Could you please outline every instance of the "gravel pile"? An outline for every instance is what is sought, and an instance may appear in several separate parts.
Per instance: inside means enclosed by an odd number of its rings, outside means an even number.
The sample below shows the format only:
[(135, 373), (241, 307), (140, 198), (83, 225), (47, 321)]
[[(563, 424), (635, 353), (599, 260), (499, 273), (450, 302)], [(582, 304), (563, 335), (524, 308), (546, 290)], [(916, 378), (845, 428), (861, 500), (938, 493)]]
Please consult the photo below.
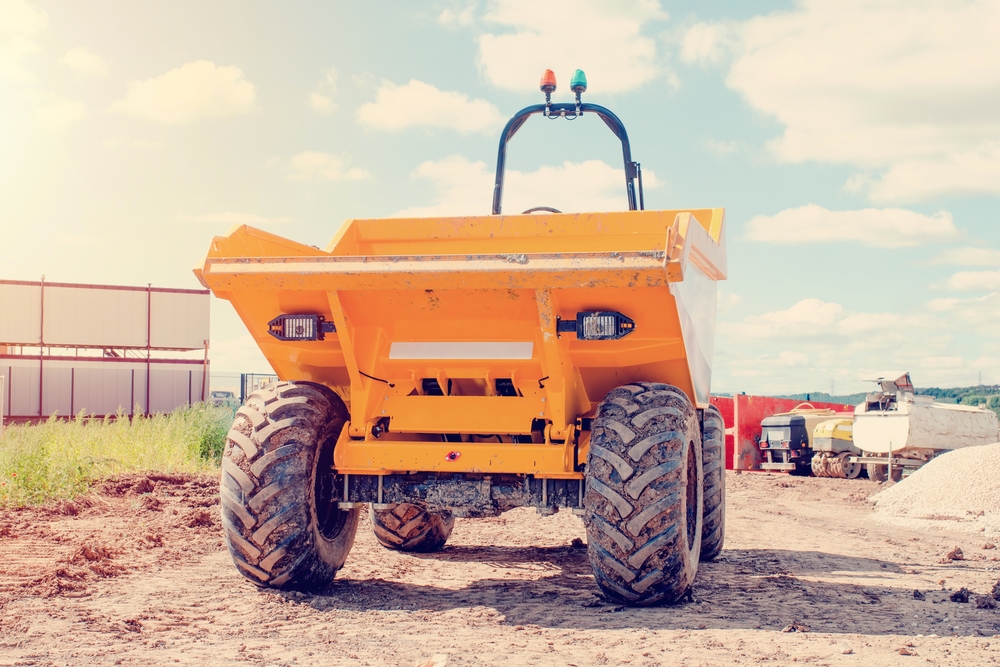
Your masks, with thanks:
[(989, 536), (1000, 535), (1000, 443), (990, 445), (962, 448), (939, 456), (908, 477), (873, 496), (875, 507), (874, 517), (877, 522), (917, 528), (933, 526), (973, 533), (984, 533)]

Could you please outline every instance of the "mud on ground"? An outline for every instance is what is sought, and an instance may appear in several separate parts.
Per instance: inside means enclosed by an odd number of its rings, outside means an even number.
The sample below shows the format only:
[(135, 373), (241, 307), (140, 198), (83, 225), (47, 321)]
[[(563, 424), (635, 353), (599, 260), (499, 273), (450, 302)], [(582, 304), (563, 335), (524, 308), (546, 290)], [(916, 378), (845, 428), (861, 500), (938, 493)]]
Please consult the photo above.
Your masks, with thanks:
[[(988, 538), (939, 530), (911, 530), (873, 524), (867, 497), (879, 487), (870, 481), (729, 474), (727, 547), (717, 562), (701, 565), (692, 602), (665, 608), (631, 609), (608, 603), (597, 592), (587, 561), (582, 522), (567, 512), (545, 519), (526, 509), (487, 520), (458, 520), (450, 544), (438, 554), (410, 555), (383, 550), (364, 523), (345, 569), (322, 594), (306, 595), (257, 590), (235, 572), (221, 538), (216, 478), (208, 476), (133, 476), (111, 479), (85, 498), (45, 508), (0, 511), (0, 665), (117, 665), (246, 663), (252, 665), (605, 665), (912, 665), (984, 665), (1000, 663), (1000, 610), (976, 607), (976, 595), (988, 593), (1000, 576), (998, 550), (983, 548)], [(969, 604), (950, 601), (963, 587), (972, 591)], [(963, 560), (945, 558), (958, 545)]]

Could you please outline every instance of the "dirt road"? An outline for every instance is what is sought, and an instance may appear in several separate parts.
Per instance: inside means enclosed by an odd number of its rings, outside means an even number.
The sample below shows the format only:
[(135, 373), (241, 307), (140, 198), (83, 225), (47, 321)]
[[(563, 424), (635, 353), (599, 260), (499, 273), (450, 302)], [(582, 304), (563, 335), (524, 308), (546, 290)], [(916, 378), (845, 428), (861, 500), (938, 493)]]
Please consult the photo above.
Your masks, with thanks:
[[(137, 477), (115, 480), (81, 501), (39, 509), (0, 512), (0, 665), (148, 665), (152, 664), (351, 665), (675, 665), (790, 664), (831, 665), (1000, 664), (1000, 610), (953, 602), (948, 597), (963, 587), (986, 594), (1000, 576), (998, 550), (982, 549), (986, 538), (936, 531), (913, 531), (872, 524), (865, 498), (879, 487), (872, 482), (754, 475), (729, 476), (727, 549), (716, 563), (702, 564), (692, 602), (666, 608), (624, 609), (607, 603), (597, 594), (584, 549), (571, 543), (585, 534), (579, 519), (565, 512), (546, 519), (524, 509), (490, 520), (459, 520), (448, 547), (436, 555), (406, 555), (382, 549), (365, 525), (344, 570), (322, 596), (259, 591), (237, 575), (221, 541), (215, 478)], [(940, 562), (954, 546), (961, 546), (966, 560)]]

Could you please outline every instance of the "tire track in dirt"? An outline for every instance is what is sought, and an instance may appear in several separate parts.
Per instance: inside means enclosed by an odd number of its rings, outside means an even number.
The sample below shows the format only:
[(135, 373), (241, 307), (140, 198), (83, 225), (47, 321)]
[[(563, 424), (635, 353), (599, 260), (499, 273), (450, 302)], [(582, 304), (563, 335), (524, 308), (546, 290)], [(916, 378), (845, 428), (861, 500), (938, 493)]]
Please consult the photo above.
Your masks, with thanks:
[[(237, 574), (222, 543), (215, 476), (160, 479), (136, 477), (112, 480), (73, 505), (0, 512), (0, 665), (143, 665), (164, 663), (278, 665), (416, 665), (441, 655), (448, 665), (727, 665), (736, 664), (909, 665), (916, 658), (939, 664), (987, 664), (1000, 658), (1000, 612), (949, 601), (952, 589), (987, 590), (1000, 575), (997, 553), (946, 531), (911, 531), (869, 523), (866, 497), (879, 486), (859, 480), (800, 479), (767, 475), (729, 475), (727, 497), (729, 532), (720, 559), (700, 566), (693, 603), (660, 608), (624, 609), (601, 598), (591, 574), (579, 519), (565, 512), (544, 519), (525, 509), (484, 520), (458, 520), (448, 546), (434, 554), (409, 554), (383, 549), (365, 524), (344, 569), (327, 589), (312, 595), (258, 590)], [(940, 564), (942, 555), (959, 544), (967, 558)], [(79, 580), (57, 573), (86, 571)], [(923, 590), (924, 600), (914, 599), (913, 589)], [(53, 575), (65, 588), (50, 586)]]

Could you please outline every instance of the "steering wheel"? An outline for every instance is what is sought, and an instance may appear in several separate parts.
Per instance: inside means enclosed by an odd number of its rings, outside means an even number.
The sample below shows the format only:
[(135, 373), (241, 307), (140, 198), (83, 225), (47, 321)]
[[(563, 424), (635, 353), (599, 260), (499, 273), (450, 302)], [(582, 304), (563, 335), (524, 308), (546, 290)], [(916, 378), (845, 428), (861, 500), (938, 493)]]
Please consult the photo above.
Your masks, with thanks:
[(537, 212), (557, 213), (561, 213), (563, 212), (552, 207), (544, 206), (538, 206), (527, 209), (521, 213), (523, 214), (529, 214)]

